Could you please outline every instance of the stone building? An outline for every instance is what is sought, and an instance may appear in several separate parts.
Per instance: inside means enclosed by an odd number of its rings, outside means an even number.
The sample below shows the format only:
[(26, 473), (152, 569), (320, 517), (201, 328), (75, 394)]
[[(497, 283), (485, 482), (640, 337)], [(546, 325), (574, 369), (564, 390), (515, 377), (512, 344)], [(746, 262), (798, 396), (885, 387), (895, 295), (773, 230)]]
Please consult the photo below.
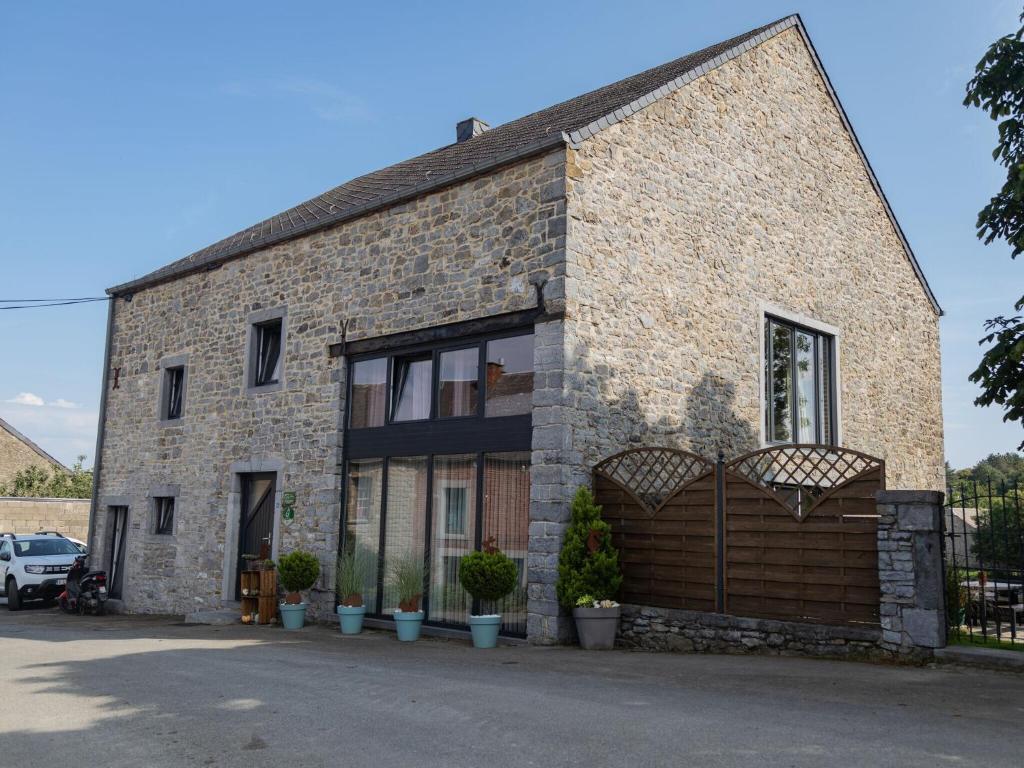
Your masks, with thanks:
[(267, 547), (274, 555), (300, 547), (319, 553), (326, 567), (313, 599), (322, 616), (335, 606), (329, 567), (339, 546), (365, 545), (380, 557), (380, 586), (369, 602), (371, 612), (387, 617), (389, 562), (406, 553), (429, 558), (428, 621), (462, 625), (468, 605), (454, 580), (454, 558), (491, 537), (524, 563), (525, 608), (506, 605), (506, 631), (549, 643), (566, 634), (554, 593), (557, 556), (572, 494), (598, 460), (627, 447), (673, 445), (711, 457), (791, 441), (843, 445), (885, 458), (889, 488), (941, 489), (943, 462), (937, 305), (798, 18), (793, 16), (496, 128), (474, 119), (458, 124), (456, 143), (351, 181), (135, 281), (112, 287), (94, 530), (102, 552), (123, 538), (123, 598), (129, 610), (182, 612), (231, 604), (240, 556)]
[(66, 470), (64, 465), (41, 448), (35, 443), (4, 420), (0, 418), (0, 485), (10, 484), (18, 473), (32, 467), (38, 467), (49, 472), (56, 468)]

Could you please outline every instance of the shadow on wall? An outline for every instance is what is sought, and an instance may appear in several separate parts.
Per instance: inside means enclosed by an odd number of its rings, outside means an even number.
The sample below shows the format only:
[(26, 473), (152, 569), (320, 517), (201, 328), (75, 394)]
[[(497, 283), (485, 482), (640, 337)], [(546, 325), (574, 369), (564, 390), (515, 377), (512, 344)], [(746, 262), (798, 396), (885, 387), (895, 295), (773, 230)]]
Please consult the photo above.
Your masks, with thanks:
[(756, 426), (740, 415), (736, 405), (736, 385), (713, 372), (706, 372), (688, 392), (671, 393), (679, 400), (675, 402), (662, 399), (664, 413), (651, 413), (659, 405), (650, 403), (664, 397), (661, 392), (641, 395), (642, 390), (631, 384), (618, 396), (605, 387), (595, 403), (584, 400), (588, 432), (583, 441), (584, 460), (588, 469), (609, 455), (635, 447), (672, 447), (687, 450), (713, 461), (721, 449), (731, 459), (760, 447), (760, 433)]

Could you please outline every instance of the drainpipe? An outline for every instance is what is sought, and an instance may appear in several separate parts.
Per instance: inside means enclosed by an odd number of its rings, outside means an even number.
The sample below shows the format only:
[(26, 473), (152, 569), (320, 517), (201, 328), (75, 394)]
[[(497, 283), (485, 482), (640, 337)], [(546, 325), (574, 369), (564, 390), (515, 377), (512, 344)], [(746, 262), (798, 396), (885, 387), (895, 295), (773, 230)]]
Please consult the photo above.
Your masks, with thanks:
[(102, 462), (102, 452), (104, 443), (109, 369), (110, 365), (114, 312), (117, 297), (114, 295), (109, 298), (106, 331), (104, 359), (101, 380), (101, 395), (98, 426), (93, 471), (93, 485), (89, 517), (89, 525), (86, 545), (90, 554), (94, 552), (93, 540), (95, 535), (100, 481)]

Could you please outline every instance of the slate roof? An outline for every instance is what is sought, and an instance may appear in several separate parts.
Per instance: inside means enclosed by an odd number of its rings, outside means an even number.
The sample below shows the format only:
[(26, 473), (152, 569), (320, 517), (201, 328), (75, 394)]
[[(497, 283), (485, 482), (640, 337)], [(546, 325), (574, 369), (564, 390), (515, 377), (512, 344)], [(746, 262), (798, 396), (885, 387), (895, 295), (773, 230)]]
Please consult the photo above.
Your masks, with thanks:
[(354, 179), (129, 283), (110, 289), (109, 293), (119, 293), (200, 269), (269, 245), (337, 223), (393, 202), (405, 192), (420, 194), (426, 189), (441, 186), (463, 171), (482, 170), (505, 158), (507, 162), (565, 141), (564, 133), (582, 128), (656, 90), (660, 87), (772, 27), (773, 23), (545, 109), (493, 128), (467, 141), (452, 144)]
[(209, 268), (244, 254), (340, 223), (563, 144), (575, 145), (786, 29), (796, 27), (801, 34), (861, 158), (911, 264), (937, 314), (943, 314), (894, 215), (798, 15), (791, 15), (659, 66), (496, 127), (463, 142), (455, 143), (354, 179), (142, 277), (107, 290), (109, 295), (128, 294), (135, 290)]

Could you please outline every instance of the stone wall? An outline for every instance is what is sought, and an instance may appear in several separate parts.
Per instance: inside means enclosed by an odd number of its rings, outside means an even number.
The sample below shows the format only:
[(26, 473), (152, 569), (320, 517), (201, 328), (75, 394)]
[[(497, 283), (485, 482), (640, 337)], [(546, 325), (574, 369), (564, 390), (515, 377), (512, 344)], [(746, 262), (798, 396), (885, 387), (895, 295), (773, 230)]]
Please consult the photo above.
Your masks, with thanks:
[(20, 498), (6, 497), (0, 499), (0, 531), (18, 533), (32, 533), (43, 530), (54, 531), (84, 541), (88, 539), (90, 499), (80, 499)]
[(55, 465), (53, 460), (43, 456), (35, 447), (27, 443), (18, 435), (12, 434), (0, 422), (0, 486), (12, 482), (16, 474), (29, 468), (35, 466), (51, 472)]
[(879, 573), (881, 589), (881, 605), (882, 647), (902, 655), (921, 655), (931, 649), (944, 646), (946, 641), (946, 625), (941, 544), (943, 493), (931, 491), (883, 491), (878, 494), (879, 525), (878, 529)]
[(944, 482), (938, 320), (798, 31), (791, 28), (582, 143), (568, 158), (567, 308), (566, 343), (572, 370), (566, 372), (565, 406), (571, 420), (569, 442), (581, 459), (573, 481), (585, 481), (585, 469), (614, 452), (640, 445), (672, 445), (713, 458), (721, 448), (729, 457), (762, 446), (763, 312), (785, 312), (838, 330), (840, 444), (886, 459), (888, 487), (940, 489)]
[[(127, 610), (183, 612), (219, 605), (225, 597), (225, 569), (233, 567), (238, 498), (231, 465), (271, 466), (279, 473), (279, 488), (297, 493), (295, 520), (281, 522), (276, 548), (282, 553), (301, 546), (332, 560), (337, 547), (340, 510), (344, 360), (329, 358), (327, 345), (342, 339), (342, 323), (348, 321), (348, 340), (416, 329), (536, 306), (535, 284), (542, 284), (549, 309), (563, 307), (564, 222), (564, 151), (559, 150), (338, 226), (251, 254), (211, 270), (145, 289), (115, 302), (111, 368), (120, 370), (119, 388), (109, 390), (97, 529), (100, 543), (107, 523), (106, 505), (124, 502), (130, 507), (124, 595)], [(276, 391), (249, 393), (246, 386), (244, 364), (248, 326), (253, 315), (285, 307), (284, 384)], [(184, 416), (178, 423), (160, 423), (158, 412), (162, 359), (189, 355)], [(154, 535), (149, 497), (156, 486), (179, 485), (174, 536)], [(333, 610), (330, 592), (315, 592), (319, 609)]]
[(849, 627), (836, 627), (794, 622), (739, 617), (721, 614), (624, 605), (622, 609), (618, 645), (628, 648), (661, 651), (730, 653), (757, 653), (792, 656), (797, 655), (868, 658), (875, 658), (887, 655), (878, 646), (880, 630)]

